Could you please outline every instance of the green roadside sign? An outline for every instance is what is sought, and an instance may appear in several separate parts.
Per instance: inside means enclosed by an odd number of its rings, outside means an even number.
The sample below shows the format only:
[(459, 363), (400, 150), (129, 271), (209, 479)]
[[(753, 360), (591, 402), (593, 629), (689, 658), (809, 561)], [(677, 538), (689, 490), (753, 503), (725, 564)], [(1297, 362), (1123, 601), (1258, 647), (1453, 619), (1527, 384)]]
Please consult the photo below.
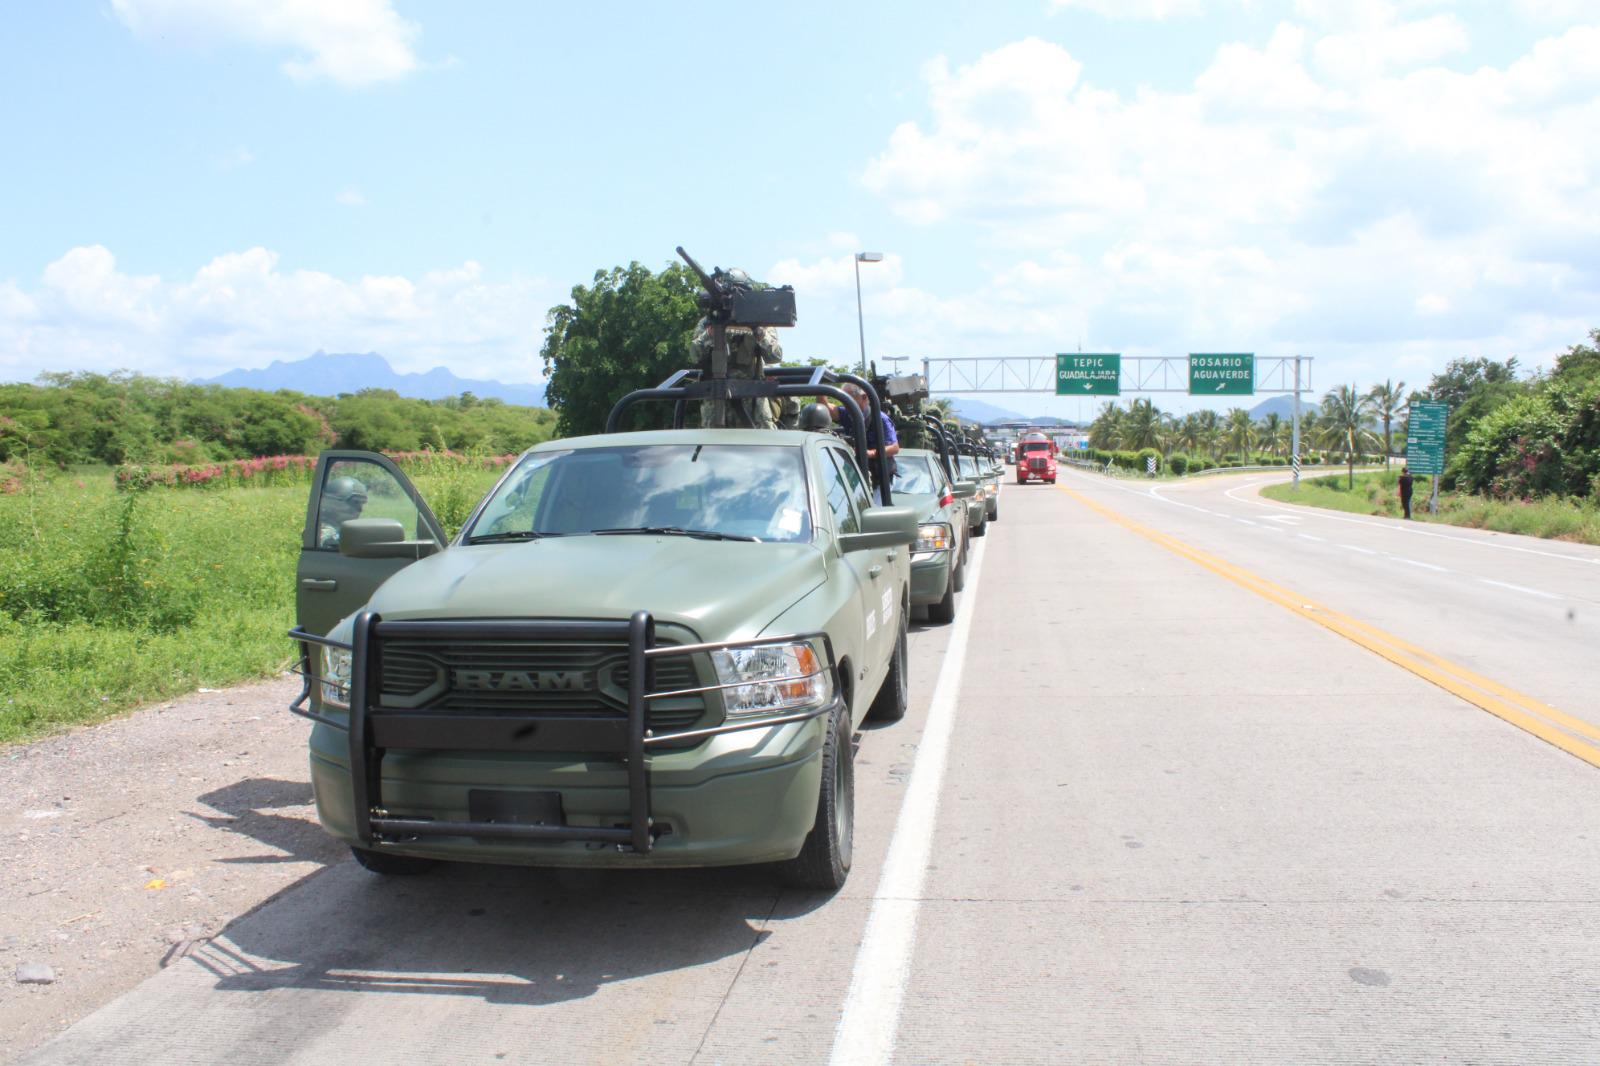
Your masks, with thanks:
[(1189, 394), (1199, 396), (1254, 395), (1254, 353), (1190, 353), (1189, 358)]
[(1120, 396), (1120, 353), (1057, 353), (1056, 395), (1061, 396), (1079, 395), (1097, 395)]
[(1432, 401), (1418, 401), (1410, 403), (1406, 443), (1406, 464), (1413, 474), (1440, 475), (1444, 469), (1445, 442), (1448, 408), (1447, 403)]

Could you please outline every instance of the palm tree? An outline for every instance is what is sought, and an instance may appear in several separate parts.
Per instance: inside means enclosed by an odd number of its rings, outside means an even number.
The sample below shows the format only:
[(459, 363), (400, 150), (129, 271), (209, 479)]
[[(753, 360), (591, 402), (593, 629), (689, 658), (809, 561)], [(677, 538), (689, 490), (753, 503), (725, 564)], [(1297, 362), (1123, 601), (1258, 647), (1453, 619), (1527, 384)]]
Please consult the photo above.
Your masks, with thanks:
[(1198, 450), (1202, 442), (1202, 435), (1200, 423), (1197, 417), (1193, 412), (1184, 417), (1179, 432), (1179, 441), (1186, 451), (1192, 453)]
[(1248, 412), (1242, 408), (1235, 407), (1229, 411), (1225, 424), (1225, 435), (1228, 445), (1239, 453), (1242, 462), (1248, 463), (1255, 436), (1255, 428)]
[(1257, 443), (1275, 458), (1287, 451), (1289, 427), (1275, 411), (1265, 415), (1257, 431)]
[(928, 401), (928, 410), (938, 415), (941, 422), (949, 421), (957, 416), (954, 408), (955, 402), (953, 398), (947, 397), (942, 397)]
[(1183, 443), (1183, 425), (1175, 416), (1163, 413), (1157, 431), (1158, 444), (1164, 460), (1170, 458), (1173, 451)]
[(1382, 421), (1383, 427), (1384, 456), (1385, 466), (1389, 466), (1391, 449), (1391, 426), (1407, 408), (1407, 402), (1405, 398), (1405, 382), (1394, 383), (1388, 380), (1383, 383), (1372, 387), (1367, 396), (1372, 402), (1376, 416)]
[(1157, 446), (1157, 433), (1160, 422), (1160, 413), (1149, 399), (1134, 399), (1119, 423), (1118, 443), (1123, 449), (1134, 451)]
[(1103, 451), (1114, 449), (1118, 445), (1124, 413), (1113, 401), (1107, 401), (1090, 425), (1088, 440), (1090, 447)]
[(1216, 463), (1222, 434), (1222, 429), (1217, 412), (1210, 409), (1204, 409), (1197, 414), (1199, 442), (1208, 448), (1211, 460)]
[(1355, 457), (1363, 445), (1375, 443), (1376, 437), (1369, 425), (1375, 414), (1375, 407), (1370, 396), (1360, 394), (1354, 385), (1340, 387), (1325, 394), (1318, 421), (1320, 436), (1325, 444), (1344, 448), (1347, 457), (1349, 485), (1353, 490), (1353, 470)]

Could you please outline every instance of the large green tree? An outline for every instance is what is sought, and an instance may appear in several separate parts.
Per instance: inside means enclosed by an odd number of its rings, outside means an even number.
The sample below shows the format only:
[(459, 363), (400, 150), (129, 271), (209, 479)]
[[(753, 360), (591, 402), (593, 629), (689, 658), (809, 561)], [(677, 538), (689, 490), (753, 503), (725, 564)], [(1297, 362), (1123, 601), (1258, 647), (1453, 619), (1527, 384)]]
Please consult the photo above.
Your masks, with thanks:
[[(673, 263), (658, 273), (636, 262), (595, 273), (592, 284), (573, 287), (570, 302), (550, 309), (541, 353), (548, 376), (547, 401), (558, 413), (557, 435), (568, 436), (601, 432), (613, 403), (628, 391), (655, 386), (676, 370), (691, 366), (690, 341), (700, 313), (695, 299), (699, 283), (686, 268)], [(664, 426), (670, 418), (670, 405), (638, 404), (627, 418), (632, 427)]]

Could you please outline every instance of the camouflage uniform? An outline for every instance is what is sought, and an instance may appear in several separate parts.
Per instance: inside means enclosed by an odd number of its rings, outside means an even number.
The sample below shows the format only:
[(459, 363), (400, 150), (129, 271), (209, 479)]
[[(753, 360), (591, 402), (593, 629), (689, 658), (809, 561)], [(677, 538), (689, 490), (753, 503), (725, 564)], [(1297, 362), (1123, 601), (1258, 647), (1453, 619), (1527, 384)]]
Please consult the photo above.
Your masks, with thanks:
[[(783, 355), (776, 329), (768, 327), (728, 326), (726, 330), (728, 346), (728, 378), (762, 380), (766, 365), (779, 363)], [(756, 428), (778, 428), (789, 407), (794, 406), (793, 417), (798, 417), (798, 405), (788, 400), (781, 401), (779, 416), (774, 416), (772, 402), (762, 398), (744, 400), (744, 404)], [(701, 420), (704, 427), (744, 428), (744, 423), (724, 400), (710, 399), (701, 402)], [(693, 339), (693, 349), (703, 369), (709, 372), (714, 337), (709, 323), (702, 317)], [(793, 428), (793, 420), (785, 428)]]

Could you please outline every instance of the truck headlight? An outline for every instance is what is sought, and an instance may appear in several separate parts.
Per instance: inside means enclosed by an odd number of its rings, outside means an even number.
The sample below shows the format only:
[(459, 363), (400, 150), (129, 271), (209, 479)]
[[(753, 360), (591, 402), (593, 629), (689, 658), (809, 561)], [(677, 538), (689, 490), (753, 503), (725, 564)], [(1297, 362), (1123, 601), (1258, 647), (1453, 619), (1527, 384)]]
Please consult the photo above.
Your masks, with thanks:
[(913, 548), (913, 553), (925, 553), (943, 550), (947, 550), (950, 546), (951, 531), (949, 525), (942, 523), (921, 524), (918, 529), (918, 538)]
[(352, 652), (348, 649), (326, 645), (320, 645), (321, 668), (319, 674), (321, 684), (320, 691), (321, 702), (326, 706), (348, 709), (349, 704), (352, 669)]
[(735, 686), (721, 690), (728, 718), (748, 717), (801, 709), (824, 703), (833, 698), (831, 672), (811, 644), (798, 642), (754, 647), (719, 649), (711, 652), (711, 659), (721, 684)]

